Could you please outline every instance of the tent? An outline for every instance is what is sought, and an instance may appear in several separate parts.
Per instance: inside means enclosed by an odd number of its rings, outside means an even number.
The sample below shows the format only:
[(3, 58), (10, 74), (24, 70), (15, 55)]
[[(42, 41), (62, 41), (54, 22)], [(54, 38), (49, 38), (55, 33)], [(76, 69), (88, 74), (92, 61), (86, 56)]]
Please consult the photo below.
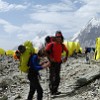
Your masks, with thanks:
[(38, 53), (38, 48), (36, 47), (34, 47), (35, 53)]
[[(75, 51), (77, 53), (80, 52), (80, 43), (78, 42), (74, 42), (70, 41), (66, 42), (68, 41), (64, 41), (64, 45), (68, 48), (69, 54), (69, 56), (72, 56)], [(63, 54), (64, 56), (64, 53)]]
[(96, 60), (100, 59), (100, 37), (96, 38), (96, 42), (95, 55), (94, 56)]
[(80, 49), (80, 43), (78, 42), (73, 42), (75, 43), (75, 47), (76, 53), (79, 53)]
[(5, 55), (5, 50), (1, 48), (0, 49), (0, 55)]
[(14, 51), (12, 50), (7, 50), (6, 53), (6, 55), (10, 55), (13, 56), (14, 55)]

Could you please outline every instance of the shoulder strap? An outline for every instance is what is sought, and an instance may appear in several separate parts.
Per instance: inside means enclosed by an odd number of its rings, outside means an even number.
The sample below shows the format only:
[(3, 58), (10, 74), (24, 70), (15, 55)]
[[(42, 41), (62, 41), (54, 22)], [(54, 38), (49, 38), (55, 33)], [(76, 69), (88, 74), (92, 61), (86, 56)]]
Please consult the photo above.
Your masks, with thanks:
[(50, 49), (46, 52), (50, 55), (52, 52), (54, 44), (52, 42)]
[(52, 52), (54, 45), (52, 42), (51, 47), (51, 52)]
[(28, 66), (30, 67), (31, 63), (31, 59), (32, 55), (31, 55), (28, 62)]
[(31, 59), (33, 55), (37, 55), (35, 53), (33, 54), (31, 54), (28, 62), (28, 66), (32, 65), (31, 64)]

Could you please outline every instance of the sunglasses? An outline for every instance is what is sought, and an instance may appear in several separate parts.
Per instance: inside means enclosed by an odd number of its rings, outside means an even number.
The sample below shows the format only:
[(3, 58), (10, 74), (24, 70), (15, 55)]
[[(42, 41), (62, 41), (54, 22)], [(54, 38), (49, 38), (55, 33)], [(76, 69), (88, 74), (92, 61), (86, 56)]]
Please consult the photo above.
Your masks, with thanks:
[(61, 38), (61, 36), (56, 36), (56, 38)]

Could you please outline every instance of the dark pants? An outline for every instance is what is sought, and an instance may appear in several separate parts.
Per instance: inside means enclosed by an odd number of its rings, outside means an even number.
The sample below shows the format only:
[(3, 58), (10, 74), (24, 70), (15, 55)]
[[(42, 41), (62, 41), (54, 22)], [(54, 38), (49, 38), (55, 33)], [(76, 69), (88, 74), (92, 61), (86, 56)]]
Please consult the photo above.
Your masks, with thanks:
[(42, 100), (43, 94), (43, 90), (39, 82), (38, 75), (37, 75), (33, 73), (29, 73), (28, 76), (28, 78), (30, 82), (30, 89), (28, 97), (28, 100), (32, 100), (33, 98), (33, 94), (34, 96), (35, 91), (37, 91), (37, 100)]
[(60, 81), (60, 75), (61, 63), (54, 62), (51, 64), (50, 71), (50, 77), (49, 75), (50, 82), (49, 86), (50, 88), (51, 94), (53, 94), (57, 92), (58, 90), (59, 85)]

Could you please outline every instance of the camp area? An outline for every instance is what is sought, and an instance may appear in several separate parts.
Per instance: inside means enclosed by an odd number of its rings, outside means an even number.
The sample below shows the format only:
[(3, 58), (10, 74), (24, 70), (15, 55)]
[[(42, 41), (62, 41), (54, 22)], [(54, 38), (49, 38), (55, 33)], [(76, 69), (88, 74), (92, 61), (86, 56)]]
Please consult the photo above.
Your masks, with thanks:
[[(83, 100), (86, 98), (92, 100), (96, 98), (99, 100), (99, 93), (100, 95), (99, 88), (96, 87), (99, 87), (100, 79), (99, 81), (100, 72), (99, 74), (100, 67), (99, 69), (100, 63), (100, 48), (99, 50), (100, 42), (98, 37), (96, 40), (96, 45), (95, 47), (91, 47), (87, 46), (83, 48), (82, 48), (80, 43), (79, 42), (69, 41), (64, 41), (64, 45), (67, 47), (69, 52), (67, 62), (61, 64), (61, 82), (59, 88), (59, 90), (63, 92), (61, 95), (52, 97), (48, 88), (49, 86), (49, 71), (48, 69), (41, 71), (40, 72), (41, 78), (40, 82), (43, 88), (44, 93), (43, 100), (69, 100), (81, 100), (81, 97)], [(19, 100), (25, 100), (27, 97), (27, 91), (29, 91), (29, 86), (28, 88), (29, 82), (27, 79), (27, 73), (23, 73), (27, 71), (28, 69), (27, 64), (30, 53), (30, 52), (34, 52), (37, 53), (39, 49), (40, 48), (34, 47), (34, 46), (31, 41), (26, 41), (22, 44), (26, 46), (26, 52), (22, 54), (22, 56), (20, 59), (22, 61), (20, 64), (19, 59), (16, 59), (14, 57), (15, 50), (5, 50), (1, 48), (0, 49), (0, 73), (1, 76), (0, 85), (1, 90), (0, 95), (2, 99), (9, 100), (15, 100), (16, 98)], [(66, 56), (65, 55), (64, 51), (63, 53), (62, 51), (62, 57)], [(35, 93), (34, 99), (36, 99), (36, 95)], [(24, 69), (26, 65), (27, 69)], [(85, 58), (88, 57), (88, 60)], [(19, 71), (22, 70), (23, 70), (23, 72)], [(24, 58), (28, 57), (27, 58), (27, 59)], [(19, 65), (19, 69), (18, 67)]]

